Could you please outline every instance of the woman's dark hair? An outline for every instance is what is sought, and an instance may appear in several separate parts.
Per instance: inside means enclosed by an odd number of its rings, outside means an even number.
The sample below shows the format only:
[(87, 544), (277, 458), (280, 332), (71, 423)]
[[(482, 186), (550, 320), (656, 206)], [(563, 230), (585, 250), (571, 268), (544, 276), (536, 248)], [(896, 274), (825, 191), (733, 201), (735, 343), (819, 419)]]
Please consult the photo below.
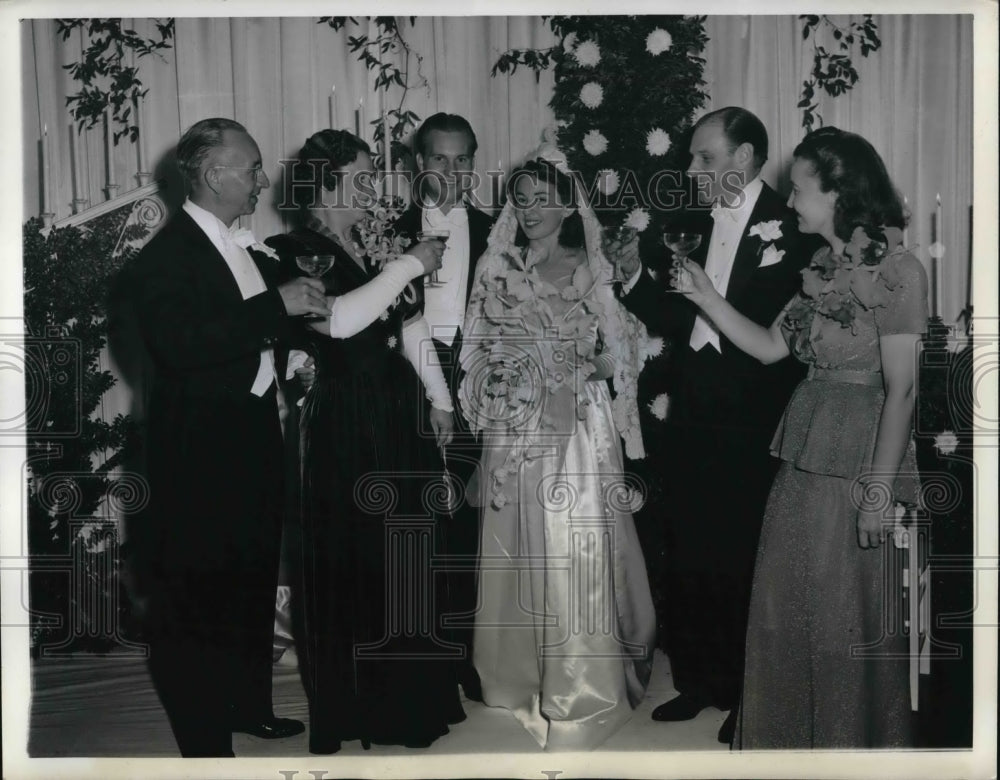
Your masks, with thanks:
[(855, 228), (861, 226), (871, 233), (883, 226), (902, 228), (906, 222), (902, 204), (880, 156), (869, 142), (859, 135), (828, 126), (809, 133), (793, 152), (794, 158), (807, 161), (811, 164), (823, 192), (837, 192), (837, 197), (834, 209), (834, 232), (841, 240), (850, 241)]
[(323, 129), (309, 137), (300, 151), (297, 160), (292, 164), (286, 185), (289, 189), (291, 201), (301, 210), (307, 210), (323, 202), (322, 189), (333, 190), (340, 186), (344, 167), (355, 161), (360, 153), (371, 154), (369, 146), (361, 139), (346, 130)]
[[(513, 172), (508, 180), (506, 190), (508, 200), (514, 200), (517, 183), (524, 177), (553, 185), (557, 195), (557, 204), (542, 204), (543, 207), (557, 207), (570, 206), (574, 208), (574, 212), (563, 220), (558, 237), (558, 243), (565, 248), (583, 248), (585, 244), (585, 235), (583, 221), (577, 203), (575, 178), (557, 169), (555, 165), (543, 159), (539, 158), (528, 162)], [(518, 223), (515, 245), (521, 247), (528, 245), (528, 239)]]

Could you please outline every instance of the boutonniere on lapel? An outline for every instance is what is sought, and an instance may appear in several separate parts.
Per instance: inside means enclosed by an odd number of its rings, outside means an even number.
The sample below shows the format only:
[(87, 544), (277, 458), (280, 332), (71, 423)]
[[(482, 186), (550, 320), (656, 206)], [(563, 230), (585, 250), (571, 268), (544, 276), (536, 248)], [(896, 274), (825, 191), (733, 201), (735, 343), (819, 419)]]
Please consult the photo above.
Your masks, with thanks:
[(250, 229), (244, 228), (231, 231), (231, 237), (234, 243), (243, 248), (249, 250), (262, 253), (274, 261), (279, 261), (279, 256), (272, 248), (258, 241)]
[(775, 242), (783, 237), (781, 229), (781, 220), (776, 220), (761, 221), (750, 228), (748, 236), (753, 237), (758, 237), (760, 242), (757, 253), (761, 260), (759, 267), (766, 267), (780, 262), (785, 252), (777, 248)]

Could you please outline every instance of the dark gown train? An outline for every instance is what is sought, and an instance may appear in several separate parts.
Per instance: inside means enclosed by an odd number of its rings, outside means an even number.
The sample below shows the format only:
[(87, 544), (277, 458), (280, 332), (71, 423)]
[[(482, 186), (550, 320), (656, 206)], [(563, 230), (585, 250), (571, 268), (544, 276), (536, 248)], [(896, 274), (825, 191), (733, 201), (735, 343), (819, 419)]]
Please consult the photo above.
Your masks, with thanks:
[[(302, 479), (301, 638), (298, 643), (310, 712), (310, 752), (334, 753), (344, 740), (361, 739), (363, 743), (427, 746), (465, 717), (458, 694), (456, 661), (462, 649), (441, 638), (440, 621), (448, 606), (444, 577), (430, 566), (445, 552), (437, 523), (442, 466), (434, 440), (418, 434), (424, 402), (421, 382), (402, 351), (403, 321), (419, 310), (419, 302), (400, 301), (354, 337), (335, 340), (310, 331), (304, 336), (307, 351), (315, 358), (316, 380), (306, 396), (300, 420)], [(370, 281), (376, 272), (362, 269), (335, 241), (315, 231), (303, 229), (267, 239), (288, 266), (300, 254), (335, 254), (335, 265), (323, 278), (329, 295), (344, 294)]]

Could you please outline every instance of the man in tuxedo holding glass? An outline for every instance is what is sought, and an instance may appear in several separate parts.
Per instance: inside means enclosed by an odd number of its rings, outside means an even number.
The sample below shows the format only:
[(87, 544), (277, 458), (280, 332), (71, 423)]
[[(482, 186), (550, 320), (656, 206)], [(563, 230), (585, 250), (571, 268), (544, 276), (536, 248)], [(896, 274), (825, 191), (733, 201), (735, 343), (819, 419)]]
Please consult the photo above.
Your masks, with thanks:
[(265, 738), (284, 738), (304, 731), (301, 721), (274, 717), (272, 706), (272, 639), (282, 516), (282, 443), (276, 396), (280, 342), (289, 336), (291, 316), (329, 314), (321, 281), (300, 278), (275, 286), (276, 264), (248, 230), (232, 230), (240, 216), (253, 213), (261, 191), (270, 185), (255, 141), (239, 123), (218, 117), (197, 122), (179, 140), (176, 159), (191, 191), (183, 206), (137, 256), (134, 270), (135, 312), (154, 366), (146, 443), (150, 491), (151, 587), (149, 614), (150, 669), (182, 755), (186, 757), (232, 756), (232, 732), (239, 731)]
[[(665, 429), (666, 552), (664, 590), (667, 606), (665, 643), (678, 696), (653, 710), (654, 721), (689, 720), (708, 706), (731, 711), (718, 733), (721, 742), (731, 742), (742, 679), (745, 636), (751, 581), (764, 508), (778, 462), (770, 453), (770, 443), (784, 407), (805, 369), (790, 358), (766, 367), (733, 346), (694, 306), (643, 271), (636, 243), (613, 249), (623, 279), (620, 301), (652, 330), (672, 340), (673, 349), (668, 392), (670, 403)], [(727, 107), (702, 116), (691, 132), (689, 177), (693, 180), (701, 209), (690, 209), (668, 221), (668, 230), (700, 234), (702, 243), (688, 256), (704, 267), (716, 288), (738, 311), (768, 328), (801, 285), (800, 271), (812, 255), (784, 201), (759, 176), (768, 154), (768, 134), (757, 116), (741, 108)]]
[(456, 415), (455, 438), (443, 451), (448, 471), (463, 486), (456, 498), (457, 509), (445, 517), (445, 538), (452, 569), (447, 576), (451, 603), (447, 620), (456, 624), (445, 634), (464, 645), (465, 659), (459, 666), (459, 680), (468, 699), (482, 701), (480, 681), (472, 662), (472, 630), (477, 598), (477, 568), (480, 529), (478, 508), (469, 504), (463, 491), (478, 464), (482, 446), (470, 432), (461, 414), (457, 391), (463, 375), (458, 360), (462, 344), (462, 330), (477, 261), (485, 250), (493, 219), (473, 205), (468, 197), (476, 178), (474, 172), (477, 138), (468, 120), (456, 114), (438, 113), (428, 118), (414, 134), (413, 148), (418, 167), (413, 202), (397, 223), (397, 230), (416, 240), (419, 234), (437, 230), (449, 234), (437, 280), (422, 278), (423, 313), (431, 332), (435, 353), (448, 380)]

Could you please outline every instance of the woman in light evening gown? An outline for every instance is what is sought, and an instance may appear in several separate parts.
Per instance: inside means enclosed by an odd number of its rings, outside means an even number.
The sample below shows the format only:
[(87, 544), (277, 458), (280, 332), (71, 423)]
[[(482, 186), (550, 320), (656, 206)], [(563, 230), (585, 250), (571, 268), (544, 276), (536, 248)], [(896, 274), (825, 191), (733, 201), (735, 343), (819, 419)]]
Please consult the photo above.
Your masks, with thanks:
[[(309, 750), (320, 755), (339, 751), (342, 741), (426, 747), (465, 717), (458, 694), (454, 651), (436, 637), (441, 616), (448, 609), (446, 592), (429, 570), (431, 552), (445, 553), (433, 505), (424, 498), (442, 478), (443, 465), (434, 438), (420, 436), (419, 421), (425, 392), (433, 405), (430, 416), (436, 432), (446, 440), (453, 419), (450, 398), (439, 367), (420, 360), (414, 350), (430, 341), (417, 296), (405, 293), (410, 280), (441, 265), (442, 242), (421, 242), (379, 273), (355, 241), (355, 227), (366, 214), (361, 205), (373, 197), (371, 153), (364, 142), (346, 131), (322, 130), (306, 140), (294, 172), (294, 195), (305, 224), (292, 232), (266, 240), (292, 268), (298, 255), (335, 255), (334, 265), (322, 277), (333, 307), (330, 319), (309, 323), (305, 348), (315, 361), (315, 375), (301, 412), (302, 542), (301, 602), (304, 634), (298, 644), (309, 707)], [(421, 601), (432, 607), (415, 615)]]
[(828, 243), (803, 271), (803, 286), (768, 330), (740, 316), (716, 292), (699, 266), (686, 261), (674, 280), (736, 346), (767, 363), (792, 353), (811, 368), (792, 396), (771, 446), (781, 463), (765, 512), (752, 589), (743, 689), (734, 745), (742, 749), (899, 747), (909, 744), (908, 659), (906, 637), (887, 628), (893, 604), (890, 545), (883, 545), (892, 526), (892, 503), (915, 504), (918, 496), (912, 425), (918, 346), (927, 322), (927, 280), (920, 262), (901, 245), (903, 209), (877, 152), (862, 137), (830, 127), (809, 134), (794, 151), (791, 200), (802, 231), (821, 235)]
[[(620, 432), (632, 448), (641, 451), (634, 388), (641, 327), (617, 305), (610, 287), (611, 267), (600, 253), (600, 229), (590, 210), (579, 208), (573, 179), (549, 161), (539, 159), (511, 175), (506, 204), (479, 263), (463, 332), (461, 404), (472, 429), (483, 433), (484, 453), (469, 497), (483, 506), (478, 609), (474, 633), (474, 657), (486, 705), (508, 708), (545, 750), (585, 750), (598, 746), (629, 718), (649, 682), (655, 635), (654, 610), (631, 511), (634, 492), (624, 477)], [(607, 379), (621, 389), (613, 406)]]

